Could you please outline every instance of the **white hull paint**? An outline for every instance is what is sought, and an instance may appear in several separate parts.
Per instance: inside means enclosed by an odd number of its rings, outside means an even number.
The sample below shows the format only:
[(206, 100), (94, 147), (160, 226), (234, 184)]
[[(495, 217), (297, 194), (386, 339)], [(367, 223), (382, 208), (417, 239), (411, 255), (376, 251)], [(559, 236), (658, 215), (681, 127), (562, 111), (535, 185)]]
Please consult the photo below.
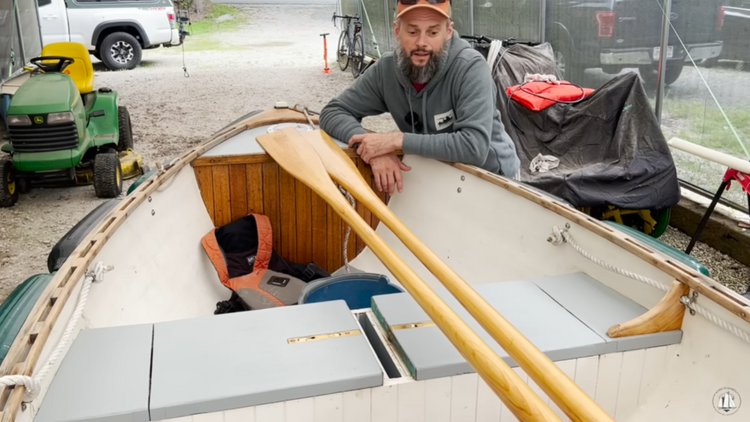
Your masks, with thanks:
[[(380, 387), (327, 395), (226, 411), (165, 420), (160, 422), (391, 422), (514, 422), (518, 421), (476, 373), (424, 381), (396, 382)], [(664, 420), (656, 418), (652, 419), (632, 418), (639, 406), (645, 406), (670, 355), (676, 353), (676, 345), (557, 362), (557, 365), (592, 397), (617, 421)], [(516, 373), (565, 421), (569, 420), (521, 369), (515, 368)]]
[[(662, 298), (663, 292), (600, 267), (565, 245), (555, 246), (547, 241), (554, 227), (571, 226), (570, 233), (585, 250), (615, 266), (635, 272), (669, 286), (674, 277), (604, 237), (551, 210), (456, 167), (408, 155), (404, 161), (414, 169), (404, 175), (404, 193), (393, 196), (388, 206), (428, 247), (471, 284), (539, 278), (576, 272), (586, 273), (644, 307), (651, 308)], [(200, 245), (200, 238), (214, 226), (203, 204), (193, 168), (187, 164), (131, 212), (90, 262), (116, 266), (101, 283), (93, 284), (83, 316), (75, 330), (177, 320), (213, 314), (215, 303), (229, 296)], [(750, 345), (707, 319), (686, 312), (682, 326), (683, 336), (680, 344), (561, 361), (556, 364), (617, 421), (750, 421), (750, 404), (745, 404), (731, 417), (722, 416), (711, 403), (715, 392), (729, 386), (750, 401), (750, 366), (745, 364)], [(453, 422), (516, 421), (510, 412), (475, 373), (417, 382), (402, 370), (403, 378), (389, 379), (380, 387), (177, 418), (169, 422), (302, 422), (306, 421), (385, 422)], [(376, 231), (432, 288), (442, 285), (382, 223)], [(83, 277), (73, 290), (36, 363), (36, 373), (57, 344), (75, 305)], [(697, 302), (726, 322), (750, 333), (749, 323), (702, 295)], [(383, 273), (396, 280), (368, 248), (349, 263), (360, 270)], [(59, 358), (42, 388), (42, 395), (16, 414), (16, 422), (32, 422), (57, 367), (64, 358)], [(567, 417), (517, 366), (515, 371), (563, 418)]]

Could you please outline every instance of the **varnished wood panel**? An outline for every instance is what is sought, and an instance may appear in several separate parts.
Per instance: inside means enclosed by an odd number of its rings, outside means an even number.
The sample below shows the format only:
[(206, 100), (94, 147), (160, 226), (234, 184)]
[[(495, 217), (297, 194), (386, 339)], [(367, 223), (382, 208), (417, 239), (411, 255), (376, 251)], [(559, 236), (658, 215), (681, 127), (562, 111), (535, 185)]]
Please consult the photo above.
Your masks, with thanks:
[[(198, 181), (199, 186), (206, 187), (212, 186), (213, 182), (212, 175), (212, 167), (202, 167), (200, 168), (195, 168), (196, 177)], [(213, 189), (201, 188), (200, 190), (203, 201), (207, 209), (209, 215), (213, 222), (215, 221), (213, 199)]]
[(249, 189), (255, 194), (260, 196), (260, 200), (263, 204), (264, 209), (263, 213), (269, 217), (273, 229), (273, 246), (280, 252), (277, 245), (281, 244), (281, 230), (275, 229), (279, 227), (281, 223), (280, 206), (280, 196), (279, 173), (280, 169), (277, 163), (262, 163), (263, 183), (261, 190), (253, 189)]
[(273, 230), (281, 230), (281, 240), (278, 251), (287, 259), (292, 261), (297, 262), (297, 251), (296, 247), (297, 243), (296, 204), (295, 179), (281, 168), (279, 168), (280, 182), (280, 202), (281, 218), (279, 227), (273, 227)]
[[(273, 249), (290, 261), (301, 263), (314, 262), (327, 271), (332, 272), (344, 265), (344, 238), (347, 226), (324, 200), (303, 183), (295, 179), (274, 162), (256, 157), (243, 159), (219, 160), (194, 167), (202, 198), (215, 226), (226, 224), (250, 213), (262, 213), (269, 217), (273, 230)], [(388, 195), (377, 191), (374, 186), (370, 167), (357, 157), (351, 157), (354, 163), (382, 200), (386, 203)], [(352, 230), (347, 249), (350, 261), (366, 246)], [(379, 221), (357, 201), (356, 209), (366, 222), (375, 228)]]
[(231, 203), (229, 169), (227, 165), (226, 165), (212, 167), (212, 175), (214, 199), (213, 203), (215, 216), (214, 221), (219, 225), (228, 223), (232, 221), (231, 216)]
[[(238, 164), (234, 165), (229, 165), (229, 176), (230, 198), (239, 198), (246, 197), (247, 193), (246, 189), (247, 189), (245, 165)], [(247, 214), (247, 202), (245, 201), (235, 200), (231, 202), (231, 220), (233, 221)]]

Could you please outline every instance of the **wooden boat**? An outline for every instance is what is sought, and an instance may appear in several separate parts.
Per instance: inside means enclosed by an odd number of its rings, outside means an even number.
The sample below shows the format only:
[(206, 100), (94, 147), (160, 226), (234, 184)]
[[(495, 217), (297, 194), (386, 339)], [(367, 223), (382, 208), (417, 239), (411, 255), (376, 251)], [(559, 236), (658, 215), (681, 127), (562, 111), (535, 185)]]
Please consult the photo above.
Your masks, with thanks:
[[(591, 218), (554, 197), (474, 167), (404, 155), (411, 171), (404, 173), (404, 192), (391, 197), (381, 194), (377, 205), (357, 183), (370, 181), (370, 171), (352, 149), (312, 128), (317, 118), (282, 105), (241, 118), (204, 143), (161, 165), (124, 197), (99, 214), (93, 227), (48, 278), (1, 363), (0, 422), (145, 421), (242, 422), (361, 421), (706, 421), (749, 420), (750, 368), (738, 364), (750, 351), (750, 301), (715, 282), (699, 262), (635, 230)], [(230, 295), (200, 241), (209, 232), (250, 214), (266, 215), (271, 225), (273, 250), (292, 263), (314, 262), (334, 277), (350, 278), (353, 294), (365, 294), (370, 306), (353, 309), (337, 298), (215, 315), (215, 306)], [(384, 277), (402, 292), (374, 295), (356, 291), (358, 277)], [(362, 178), (341, 176), (353, 166), (330, 164), (343, 152)], [(306, 288), (328, 281), (325, 277), (310, 282)], [(356, 200), (352, 209), (342, 192)]]

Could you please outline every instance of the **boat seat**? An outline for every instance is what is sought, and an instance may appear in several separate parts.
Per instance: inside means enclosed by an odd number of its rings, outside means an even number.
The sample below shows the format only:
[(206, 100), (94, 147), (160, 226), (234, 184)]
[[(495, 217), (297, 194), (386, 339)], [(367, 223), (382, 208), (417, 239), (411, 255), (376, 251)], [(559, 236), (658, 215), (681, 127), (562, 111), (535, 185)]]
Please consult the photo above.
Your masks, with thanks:
[[(506, 319), (553, 361), (560, 361), (679, 343), (682, 337), (681, 330), (611, 339), (606, 333), (610, 326), (632, 319), (644, 313), (646, 309), (584, 273), (573, 273), (564, 275), (532, 280), (507, 281), (474, 286), (475, 290)], [(372, 297), (372, 309), (379, 322), (388, 335), (412, 376), (419, 381), (475, 372), (442, 332), (434, 325), (412, 297), (404, 292)], [(519, 366), (459, 303), (444, 287), (434, 290), (482, 339), (512, 367)], [(413, 328), (412, 324), (420, 324)]]
[(93, 89), (94, 81), (94, 73), (89, 53), (82, 44), (74, 42), (58, 42), (45, 45), (42, 50), (41, 56), (62, 56), (74, 59), (73, 63), (68, 65), (62, 72), (68, 74), (76, 85), (81, 95), (89, 94)]
[[(281, 307), (148, 324), (89, 329), (80, 332), (62, 362), (39, 409), (35, 422), (122, 422), (148, 422), (314, 396), (381, 386), (384, 378), (383, 371), (357, 321), (343, 299), (296, 306)], [(340, 336), (320, 337), (330, 333), (344, 333)], [(313, 341), (304, 341), (311, 336), (318, 337)]]

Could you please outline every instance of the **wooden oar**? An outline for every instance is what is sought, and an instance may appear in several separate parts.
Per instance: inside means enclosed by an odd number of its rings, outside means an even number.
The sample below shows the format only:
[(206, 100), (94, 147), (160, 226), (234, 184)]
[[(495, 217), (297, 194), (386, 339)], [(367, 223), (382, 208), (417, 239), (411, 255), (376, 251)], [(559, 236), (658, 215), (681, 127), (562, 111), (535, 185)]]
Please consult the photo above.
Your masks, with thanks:
[(339, 191), (324, 168), (315, 150), (294, 127), (262, 135), (256, 138), (265, 151), (288, 173), (308, 186), (330, 205), (352, 228), (406, 289), (449, 340), (516, 417), (521, 422), (534, 422), (561, 421), (558, 417), (504, 361), (397, 255), (360, 216)]
[(352, 161), (346, 154), (325, 132), (319, 130), (302, 134), (318, 154), (329, 175), (339, 183), (385, 224), (429, 270), (457, 299), (479, 323), (560, 408), (572, 421), (591, 422), (614, 421), (611, 417), (553, 362), (502, 316), (481, 296), (433, 252), (401, 222), (372, 190)]

